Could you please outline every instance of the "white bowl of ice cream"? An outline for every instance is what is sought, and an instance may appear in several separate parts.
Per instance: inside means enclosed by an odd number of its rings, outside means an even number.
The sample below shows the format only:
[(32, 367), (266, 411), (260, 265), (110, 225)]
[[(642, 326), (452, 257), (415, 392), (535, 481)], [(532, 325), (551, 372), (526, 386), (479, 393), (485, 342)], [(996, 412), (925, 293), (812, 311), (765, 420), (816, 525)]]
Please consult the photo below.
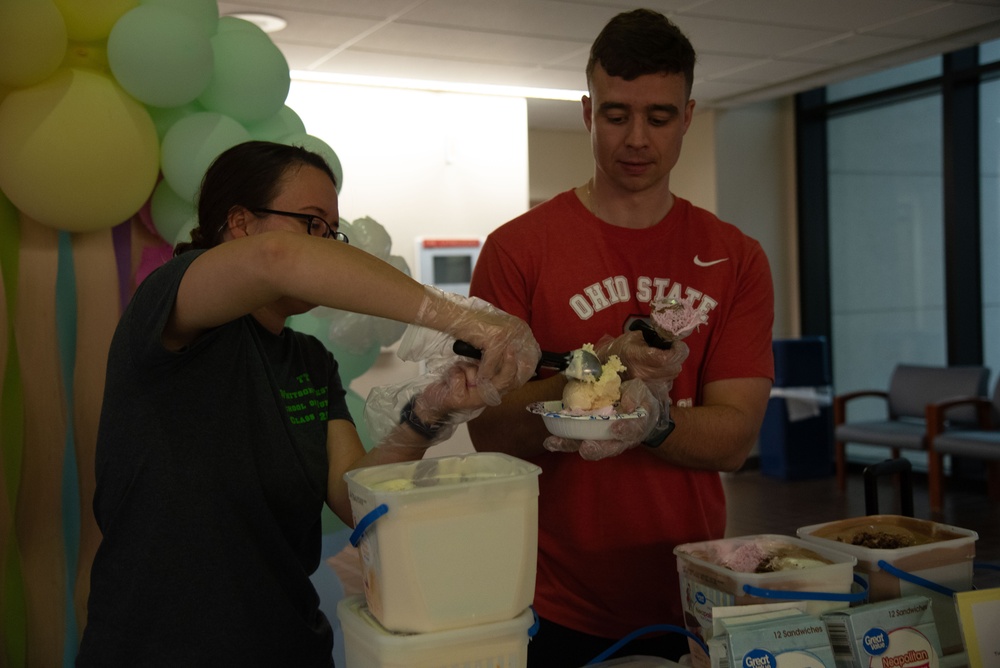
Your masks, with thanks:
[(549, 433), (564, 438), (582, 440), (614, 440), (613, 428), (618, 421), (637, 419), (647, 416), (646, 410), (640, 407), (634, 412), (622, 414), (615, 412), (608, 412), (589, 414), (573, 414), (565, 411), (562, 401), (533, 402), (526, 408), (531, 412), (541, 416)]

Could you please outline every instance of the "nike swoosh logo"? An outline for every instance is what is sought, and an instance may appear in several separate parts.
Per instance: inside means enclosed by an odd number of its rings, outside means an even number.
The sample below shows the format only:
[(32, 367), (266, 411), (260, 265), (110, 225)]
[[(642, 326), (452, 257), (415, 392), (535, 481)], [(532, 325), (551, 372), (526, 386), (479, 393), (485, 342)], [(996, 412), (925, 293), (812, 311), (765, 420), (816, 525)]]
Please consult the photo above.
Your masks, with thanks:
[(724, 258), (716, 260), (710, 261), (703, 261), (696, 255), (694, 258), (694, 264), (701, 267), (709, 267), (726, 261), (730, 258)]

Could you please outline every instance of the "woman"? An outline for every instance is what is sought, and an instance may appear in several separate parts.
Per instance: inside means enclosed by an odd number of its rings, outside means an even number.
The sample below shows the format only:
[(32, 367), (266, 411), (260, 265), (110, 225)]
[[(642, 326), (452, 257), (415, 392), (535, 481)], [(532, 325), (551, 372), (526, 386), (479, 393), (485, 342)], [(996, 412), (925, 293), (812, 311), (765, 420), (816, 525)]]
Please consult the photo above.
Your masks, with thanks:
[[(251, 141), (222, 153), (205, 175), (198, 207), (199, 223), (189, 244), (178, 245), (174, 258), (143, 281), (122, 317), (112, 343), (98, 441), (94, 511), (104, 537), (93, 564), (87, 622), (77, 666), (330, 666), (333, 635), (308, 578), (320, 562), (322, 504), (326, 502), (343, 521), (353, 524), (343, 473), (355, 467), (422, 458), (434, 426), (451, 412), (499, 402), (499, 395), (527, 381), (539, 356), (538, 347), (524, 322), (495, 310), (474, 310), (418, 283), (369, 254), (351, 247), (337, 229), (338, 201), (334, 176), (322, 158), (299, 147)], [(469, 341), (485, 351), (481, 365), (457, 364), (416, 398), (407, 419), (366, 455), (347, 408), (335, 360), (318, 340), (283, 327), (287, 317), (323, 305), (430, 327)]]

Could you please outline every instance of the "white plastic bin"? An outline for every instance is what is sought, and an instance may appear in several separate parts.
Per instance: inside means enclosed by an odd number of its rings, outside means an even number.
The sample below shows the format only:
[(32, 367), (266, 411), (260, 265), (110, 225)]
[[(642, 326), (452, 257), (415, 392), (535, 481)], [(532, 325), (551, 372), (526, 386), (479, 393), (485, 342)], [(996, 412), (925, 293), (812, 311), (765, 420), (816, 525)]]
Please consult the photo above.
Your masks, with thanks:
[[(869, 601), (875, 602), (893, 599), (908, 595), (922, 595), (930, 598), (944, 654), (960, 652), (964, 647), (952, 596), (946, 590), (967, 591), (972, 588), (973, 562), (978, 534), (974, 531), (921, 519), (892, 515), (871, 515), (807, 526), (796, 530), (799, 537), (813, 544), (839, 550), (856, 558), (856, 572), (869, 583)], [(875, 534), (915, 536), (920, 543), (905, 547), (880, 549), (851, 544), (860, 532)], [(907, 575), (921, 579), (938, 587), (930, 588), (909, 580)], [(878, 565), (881, 560), (889, 569)]]
[(356, 529), (351, 541), (359, 546), (368, 611), (386, 628), (396, 632), (425, 633), (510, 620), (529, 607), (533, 599), (537, 552), (537, 507), (539, 466), (500, 453), (475, 453), (357, 469), (346, 474)]
[(451, 668), (455, 667), (524, 668), (527, 660), (527, 646), (534, 619), (532, 609), (526, 609), (510, 620), (439, 632), (414, 634), (393, 633), (381, 625), (369, 612), (362, 595), (340, 600), (337, 612), (343, 631), (346, 668)]

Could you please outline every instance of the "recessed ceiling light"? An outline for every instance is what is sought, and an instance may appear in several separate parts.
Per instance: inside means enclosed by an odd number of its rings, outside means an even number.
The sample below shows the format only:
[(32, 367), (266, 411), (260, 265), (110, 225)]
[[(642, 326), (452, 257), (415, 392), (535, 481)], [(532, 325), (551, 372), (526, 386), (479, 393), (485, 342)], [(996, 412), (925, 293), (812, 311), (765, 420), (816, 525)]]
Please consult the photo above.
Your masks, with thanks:
[(281, 17), (271, 14), (247, 12), (236, 12), (228, 15), (233, 17), (245, 20), (254, 24), (260, 28), (266, 33), (271, 33), (279, 31), (283, 29), (287, 26), (287, 21)]

